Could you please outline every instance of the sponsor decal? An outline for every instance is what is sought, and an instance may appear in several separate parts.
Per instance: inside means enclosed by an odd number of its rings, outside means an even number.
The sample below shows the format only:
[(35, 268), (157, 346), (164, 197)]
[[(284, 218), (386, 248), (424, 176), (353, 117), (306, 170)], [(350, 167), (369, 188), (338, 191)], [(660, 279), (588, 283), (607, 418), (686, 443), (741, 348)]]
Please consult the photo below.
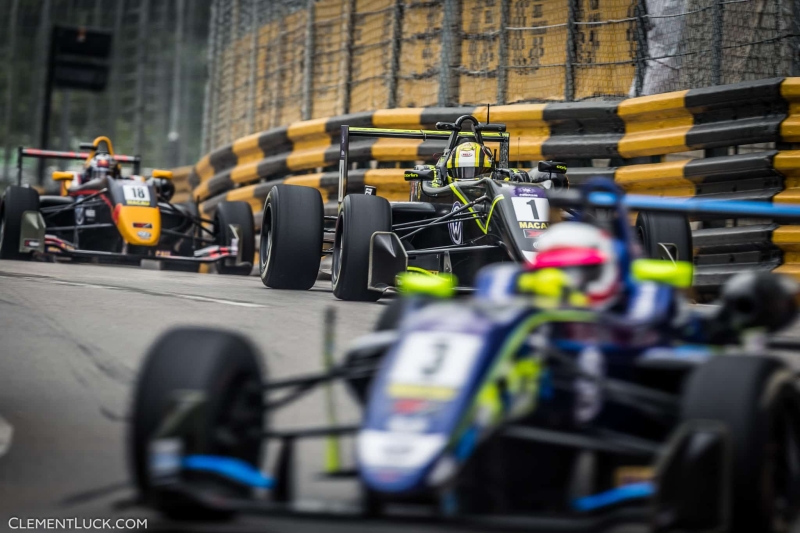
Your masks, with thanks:
[(393, 415), (387, 419), (386, 427), (390, 431), (404, 433), (423, 433), (429, 429), (430, 425), (430, 421), (427, 417), (421, 416)]
[(133, 222), (133, 227), (139, 229), (152, 229), (152, 223)]
[(574, 385), (575, 401), (574, 411), (575, 421), (579, 423), (586, 423), (594, 419), (599, 413), (603, 405), (603, 392), (600, 384), (605, 375), (605, 361), (603, 353), (595, 346), (589, 346), (580, 353), (577, 361), (578, 367), (582, 375), (587, 377), (577, 379)]
[(529, 187), (515, 187), (512, 194), (519, 197), (542, 197), (544, 193), (541, 189), (537, 188)]
[(518, 226), (522, 229), (527, 230), (545, 230), (549, 227), (547, 222), (540, 222), (520, 221)]
[(137, 236), (143, 239), (149, 239), (151, 236), (151, 232), (145, 231), (139, 231), (138, 233), (137, 231)]
[(365, 185), (364, 188), (364, 194), (368, 195), (372, 195), (374, 196), (376, 195), (377, 187), (373, 186)]
[(155, 255), (158, 257), (171, 257), (172, 253), (168, 250), (157, 250)]
[(542, 231), (533, 229), (523, 229), (525, 238), (534, 239), (539, 237), (542, 233)]
[(30, 248), (38, 248), (41, 242), (37, 239), (25, 239), (24, 242), (24, 246)]
[(399, 414), (418, 414), (430, 412), (435, 404), (425, 400), (409, 398), (405, 398), (394, 401), (392, 412)]
[[(448, 228), (450, 237), (453, 244), (461, 245), (463, 241), (463, 222), (458, 221), (456, 222), (452, 222), (448, 224)], [(462, 207), (462, 204), (456, 200), (452, 207), (451, 212), (455, 211)]]

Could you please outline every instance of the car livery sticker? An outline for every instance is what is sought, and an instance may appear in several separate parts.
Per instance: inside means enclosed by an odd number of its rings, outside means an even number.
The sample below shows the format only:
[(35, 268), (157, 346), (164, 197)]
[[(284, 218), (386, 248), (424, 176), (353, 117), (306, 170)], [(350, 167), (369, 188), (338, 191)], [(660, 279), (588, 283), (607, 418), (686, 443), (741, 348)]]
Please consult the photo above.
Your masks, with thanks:
[[(452, 243), (457, 245), (462, 244), (463, 240), (463, 224), (460, 220), (456, 222), (452, 222), (448, 224), (449, 233)], [(463, 206), (460, 202), (456, 201), (452, 207), (451, 212), (455, 212)]]

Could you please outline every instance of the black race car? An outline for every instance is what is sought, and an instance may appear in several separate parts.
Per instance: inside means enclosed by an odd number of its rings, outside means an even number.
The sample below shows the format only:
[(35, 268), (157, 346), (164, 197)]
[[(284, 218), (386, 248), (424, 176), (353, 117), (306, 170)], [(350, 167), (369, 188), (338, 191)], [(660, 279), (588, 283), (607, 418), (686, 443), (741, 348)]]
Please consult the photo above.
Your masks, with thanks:
[[(452, 123), (437, 122), (437, 131), (361, 128), (342, 126), (338, 215), (325, 217), (320, 192), (311, 188), (279, 184), (271, 190), (264, 205), (259, 256), (262, 282), (269, 287), (281, 289), (309, 289), (316, 281), (323, 254), (333, 254), (331, 274), (334, 296), (345, 300), (376, 301), (385, 291), (394, 289), (396, 275), (407, 270), (454, 273), (464, 286), (470, 286), (476, 272), (484, 265), (503, 261), (526, 262), (536, 255), (536, 240), (552, 220), (574, 216), (569, 210), (550, 213), (546, 190), (567, 189), (566, 164), (543, 160), (532, 173), (508, 167), (509, 137), (503, 124), (481, 124), (474, 116), (464, 115)], [(411, 186), (408, 202), (391, 202), (375, 194), (375, 187), (365, 187), (365, 194), (348, 194), (350, 137), (413, 139), (435, 143), (442, 151), (436, 165), (421, 165), (404, 173)], [(641, 215), (636, 223), (645, 249), (655, 256), (667, 255), (675, 260), (690, 260), (692, 252), (690, 229), (686, 217), (671, 215)], [(497, 145), (498, 149), (490, 150), (488, 143)]]
[[(28, 260), (37, 257), (84, 259), (137, 263), (146, 257), (167, 264), (197, 269), (201, 264), (216, 263), (218, 273), (250, 275), (254, 253), (254, 231), (252, 214), (247, 202), (224, 202), (219, 205), (213, 220), (200, 217), (195, 206), (170, 203), (174, 190), (171, 171), (154, 170), (149, 178), (139, 176), (140, 157), (115, 154), (110, 139), (99, 136), (94, 142), (80, 145), (83, 152), (60, 152), (19, 147), (18, 155), (18, 185), (9, 187), (0, 201), (0, 259)], [(79, 172), (54, 171), (52, 179), (61, 182), (61, 195), (41, 195), (34, 189), (21, 186), (22, 162), (24, 158), (85, 159), (84, 170)], [(121, 163), (133, 164), (133, 175), (124, 176), (121, 171)]]

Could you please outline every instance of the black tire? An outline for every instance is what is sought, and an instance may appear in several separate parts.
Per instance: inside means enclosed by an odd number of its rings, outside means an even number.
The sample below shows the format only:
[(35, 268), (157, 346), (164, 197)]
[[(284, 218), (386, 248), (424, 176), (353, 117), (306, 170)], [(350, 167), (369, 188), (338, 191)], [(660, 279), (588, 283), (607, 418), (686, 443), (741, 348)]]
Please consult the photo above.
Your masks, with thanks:
[(273, 289), (307, 290), (314, 286), (319, 272), (322, 255), (324, 208), (320, 191), (309, 187), (286, 185), (273, 186), (266, 200), (262, 219), (261, 242), (259, 252), (260, 275), (264, 285)]
[(39, 193), (35, 189), (11, 185), (6, 189), (0, 209), (0, 259), (17, 260), (31, 260), (32, 253), (19, 253), (20, 237), (23, 215), (27, 211), (39, 211), (40, 207)]
[[(230, 513), (206, 509), (193, 502), (159, 497), (150, 482), (148, 470), (148, 445), (168, 412), (176, 391), (197, 391), (206, 394), (207, 402), (203, 420), (198, 424), (196, 446), (200, 446), (204, 453), (238, 458), (256, 467), (261, 468), (262, 441), (251, 434), (253, 429), (260, 431), (265, 425), (262, 385), (263, 375), (259, 357), (249, 342), (238, 334), (218, 330), (183, 328), (170, 331), (157, 340), (146, 357), (136, 384), (128, 436), (130, 471), (140, 495), (145, 501), (150, 501), (163, 513), (174, 519), (224, 519), (230, 517)], [(232, 488), (225, 486), (218, 490), (234, 492), (235, 496), (246, 496), (250, 490), (237, 494)]]
[(678, 257), (671, 257), (678, 261), (693, 262), (693, 249), (691, 228), (687, 217), (680, 215), (640, 212), (637, 217), (635, 227), (646, 257), (656, 259), (668, 259), (667, 252)]
[[(800, 396), (793, 381), (792, 374), (785, 365), (775, 359), (755, 356), (717, 356), (694, 371), (689, 378), (682, 401), (681, 420), (713, 420), (721, 422), (729, 428), (733, 446), (732, 501), (731, 533), (775, 533), (794, 529), (776, 527), (775, 516), (782, 509), (789, 515), (784, 519), (797, 521), (800, 513), (800, 496), (797, 492), (800, 481), (800, 466), (796, 463), (800, 454)], [(794, 481), (794, 494), (781, 490), (790, 488), (790, 480)]]
[[(252, 263), (255, 256), (255, 236), (252, 210), (247, 202), (238, 201), (230, 202), (220, 202), (217, 207), (215, 215), (215, 226), (217, 230), (217, 241), (220, 246), (228, 246), (234, 237), (234, 233), (229, 225), (238, 225), (240, 229), (238, 245), (240, 250), (240, 256), (243, 262)], [(250, 275), (253, 266), (239, 265), (225, 265), (224, 260), (217, 263), (217, 273), (227, 275)]]
[(368, 289), (368, 276), (370, 241), (374, 232), (391, 232), (392, 222), (391, 207), (386, 199), (378, 196), (354, 194), (346, 196), (337, 222), (333, 254), (332, 275), (333, 294), (339, 299), (354, 301), (377, 301), (383, 293)]

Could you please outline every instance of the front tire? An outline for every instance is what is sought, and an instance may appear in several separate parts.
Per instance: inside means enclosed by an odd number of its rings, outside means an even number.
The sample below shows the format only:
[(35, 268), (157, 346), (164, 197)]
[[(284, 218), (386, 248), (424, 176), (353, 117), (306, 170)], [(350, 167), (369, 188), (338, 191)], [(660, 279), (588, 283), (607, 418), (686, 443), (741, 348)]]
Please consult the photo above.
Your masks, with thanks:
[(35, 189), (11, 185), (7, 189), (0, 205), (0, 259), (17, 260), (31, 260), (32, 252), (24, 253), (19, 253), (20, 239), (23, 217), (25, 211), (39, 211), (40, 207), (39, 193)]
[(324, 208), (320, 191), (309, 187), (286, 185), (281, 184), (273, 187), (267, 197), (262, 218), (261, 238), (259, 254), (260, 276), (264, 285), (273, 289), (307, 290), (314, 286), (318, 275), (322, 256)]
[(376, 232), (391, 232), (392, 222), (391, 207), (386, 199), (378, 196), (354, 194), (346, 196), (336, 226), (333, 256), (332, 275), (333, 293), (338, 299), (354, 301), (376, 301), (381, 297), (381, 292), (368, 289), (369, 254), (371, 237)]
[(693, 262), (693, 249), (691, 228), (687, 217), (680, 215), (658, 213), (640, 212), (637, 217), (635, 227), (640, 239), (646, 257), (654, 259), (672, 259), (676, 261)]
[[(252, 263), (254, 256), (254, 227), (252, 211), (248, 203), (239, 201), (233, 202), (226, 202), (218, 204), (215, 216), (215, 225), (217, 229), (217, 238), (219, 246), (229, 246), (235, 236), (234, 231), (230, 228), (231, 225), (239, 227), (238, 244), (240, 252), (239, 256), (243, 262)], [(217, 263), (217, 272), (226, 275), (250, 275), (253, 266), (243, 265), (225, 265), (227, 259)]]
[[(185, 328), (168, 332), (157, 341), (146, 357), (136, 384), (128, 436), (129, 450), (129, 465), (136, 488), (143, 499), (152, 502), (159, 511), (174, 519), (224, 519), (230, 517), (230, 513), (208, 509), (195, 502), (161, 497), (151, 482), (148, 466), (149, 458), (148, 451), (150, 443), (169, 411), (177, 393), (184, 391), (199, 392), (205, 396), (206, 402), (202, 419), (198, 421), (191, 445), (203, 450), (203, 454), (218, 455), (240, 459), (257, 468), (261, 467), (262, 451), (260, 433), (264, 423), (264, 402), (262, 390), (262, 370), (257, 353), (247, 340), (238, 334), (217, 330)], [(230, 496), (246, 497), (250, 490), (242, 490), (240, 494), (226, 494)], [(219, 487), (220, 491), (234, 491), (229, 487)]]
[(775, 533), (793, 531), (791, 527), (800, 517), (800, 397), (791, 371), (776, 359), (758, 356), (717, 356), (694, 371), (688, 381), (682, 401), (681, 420), (716, 420), (727, 426), (733, 444), (732, 477), (731, 533)]

